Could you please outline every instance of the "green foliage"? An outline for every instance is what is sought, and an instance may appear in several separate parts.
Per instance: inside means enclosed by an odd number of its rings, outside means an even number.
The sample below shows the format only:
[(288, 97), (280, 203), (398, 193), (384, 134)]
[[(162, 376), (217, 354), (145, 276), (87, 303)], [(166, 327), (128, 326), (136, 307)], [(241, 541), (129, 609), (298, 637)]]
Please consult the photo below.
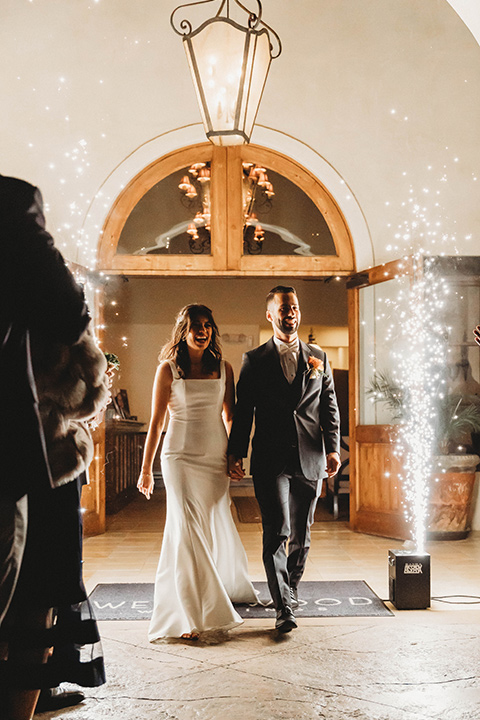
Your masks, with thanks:
[(367, 396), (371, 398), (374, 403), (384, 403), (391, 413), (392, 420), (397, 421), (403, 421), (406, 417), (406, 410), (408, 406), (407, 397), (407, 392), (396, 383), (394, 381), (392, 377), (387, 371), (381, 372), (380, 371), (375, 373), (366, 392)]
[(106, 359), (109, 366), (115, 368), (117, 371), (120, 367), (120, 361), (118, 357), (118, 356), (113, 353), (105, 352), (104, 354)]
[(480, 406), (474, 402), (475, 396), (448, 395), (438, 400), (438, 407), (436, 427), (436, 435), (438, 444), (440, 448), (448, 449), (449, 444), (462, 442), (465, 436), (474, 433), (480, 433)]
[[(439, 452), (448, 453), (450, 445), (465, 441), (465, 437), (473, 433), (480, 433), (480, 406), (478, 397), (469, 395), (447, 395), (436, 396), (434, 420), (436, 441)], [(366, 392), (367, 396), (375, 403), (383, 403), (391, 413), (392, 421), (404, 421), (408, 419), (409, 405), (409, 392), (397, 384), (389, 373), (380, 371), (375, 373)]]

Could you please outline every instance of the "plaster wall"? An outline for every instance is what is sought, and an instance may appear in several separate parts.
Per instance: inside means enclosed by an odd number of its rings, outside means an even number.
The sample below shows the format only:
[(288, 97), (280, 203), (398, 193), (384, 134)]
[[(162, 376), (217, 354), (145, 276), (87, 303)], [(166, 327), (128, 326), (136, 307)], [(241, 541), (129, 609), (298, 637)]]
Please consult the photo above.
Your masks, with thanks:
[[(363, 232), (353, 232), (358, 269), (397, 257), (413, 246), (449, 253), (478, 254), (480, 146), (477, 139), (480, 122), (480, 47), (447, 0), (370, 0), (366, 3), (353, 0), (303, 0), (294, 4), (264, 2), (264, 17), (282, 37), (283, 53), (272, 65), (252, 141), (274, 146), (308, 165), (330, 167), (334, 195), (348, 218), (351, 206), (363, 221)], [(0, 118), (1, 172), (26, 178), (41, 187), (48, 205), (48, 225), (68, 258), (93, 266), (103, 219), (120, 189), (139, 168), (128, 160), (135, 155), (145, 166), (163, 152), (204, 139), (195, 98), (180, 38), (170, 29), (169, 16), (176, 4), (165, 0), (146, 0), (133, 4), (124, 0), (78, 0), (72, 2), (4, 0), (0, 13), (0, 91), (4, 111)], [(463, 18), (472, 23), (480, 11), (465, 0), (454, 2)]]

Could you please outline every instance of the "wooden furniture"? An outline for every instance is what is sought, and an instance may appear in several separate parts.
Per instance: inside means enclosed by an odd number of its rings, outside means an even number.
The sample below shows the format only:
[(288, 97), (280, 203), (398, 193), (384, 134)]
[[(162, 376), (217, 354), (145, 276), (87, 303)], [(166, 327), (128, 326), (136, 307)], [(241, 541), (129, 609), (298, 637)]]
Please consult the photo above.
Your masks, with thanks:
[(142, 430), (144, 423), (131, 420), (112, 420), (106, 423), (105, 452), (106, 514), (113, 514), (119, 511), (134, 497), (137, 492), (136, 486), (140, 471), (146, 434)]
[(82, 492), (83, 530), (85, 536), (89, 536), (101, 534), (105, 532), (106, 525), (105, 520), (105, 466), (104, 462), (105, 454), (105, 424), (102, 422), (92, 433), (92, 437), (94, 444), (94, 457), (89, 468), (89, 484), (84, 486)]

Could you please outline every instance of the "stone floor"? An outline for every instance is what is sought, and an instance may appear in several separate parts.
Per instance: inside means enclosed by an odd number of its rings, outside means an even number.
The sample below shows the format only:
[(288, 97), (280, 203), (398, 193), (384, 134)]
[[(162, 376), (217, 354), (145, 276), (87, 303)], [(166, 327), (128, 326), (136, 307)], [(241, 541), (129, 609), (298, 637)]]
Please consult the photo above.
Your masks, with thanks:
[[(116, 718), (127, 720), (427, 720), (480, 720), (480, 604), (460, 604), (460, 595), (480, 596), (480, 534), (473, 534), (465, 541), (429, 543), (432, 566), (432, 596), (455, 595), (458, 605), (433, 601), (430, 611), (395, 611), (392, 617), (372, 618), (301, 619), (298, 630), (279, 638), (272, 630), (272, 621), (249, 620), (226, 637), (195, 643), (177, 641), (152, 645), (146, 639), (147, 621), (100, 623), (108, 674), (107, 686), (86, 691), (87, 699), (79, 707), (36, 717), (81, 720)], [(152, 582), (160, 549), (164, 516), (164, 501), (160, 492), (148, 503), (142, 496), (110, 520), (107, 534), (85, 540), (85, 577), (90, 591), (99, 582)], [(364, 579), (381, 598), (388, 598), (387, 550), (400, 546), (395, 541), (352, 533), (345, 522), (315, 523), (313, 541), (305, 579)], [(236, 523), (247, 551), (252, 580), (264, 580), (261, 558), (261, 528), (257, 525)], [(249, 494), (249, 488), (237, 488), (235, 492)]]

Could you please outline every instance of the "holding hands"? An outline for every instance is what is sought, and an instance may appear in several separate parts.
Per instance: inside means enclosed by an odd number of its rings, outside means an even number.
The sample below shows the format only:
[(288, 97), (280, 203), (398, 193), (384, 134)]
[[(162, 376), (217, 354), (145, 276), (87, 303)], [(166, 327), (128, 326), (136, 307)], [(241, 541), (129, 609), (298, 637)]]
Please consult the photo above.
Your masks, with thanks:
[[(228, 474), (232, 481), (239, 481), (243, 479), (245, 475), (242, 459), (238, 459), (233, 455), (228, 455)], [(339, 470), (341, 464), (340, 455), (336, 452), (327, 454), (327, 473), (329, 477), (333, 477)]]
[(228, 455), (228, 469), (227, 473), (232, 481), (239, 481), (243, 479), (245, 475), (242, 459), (238, 459), (232, 455)]

